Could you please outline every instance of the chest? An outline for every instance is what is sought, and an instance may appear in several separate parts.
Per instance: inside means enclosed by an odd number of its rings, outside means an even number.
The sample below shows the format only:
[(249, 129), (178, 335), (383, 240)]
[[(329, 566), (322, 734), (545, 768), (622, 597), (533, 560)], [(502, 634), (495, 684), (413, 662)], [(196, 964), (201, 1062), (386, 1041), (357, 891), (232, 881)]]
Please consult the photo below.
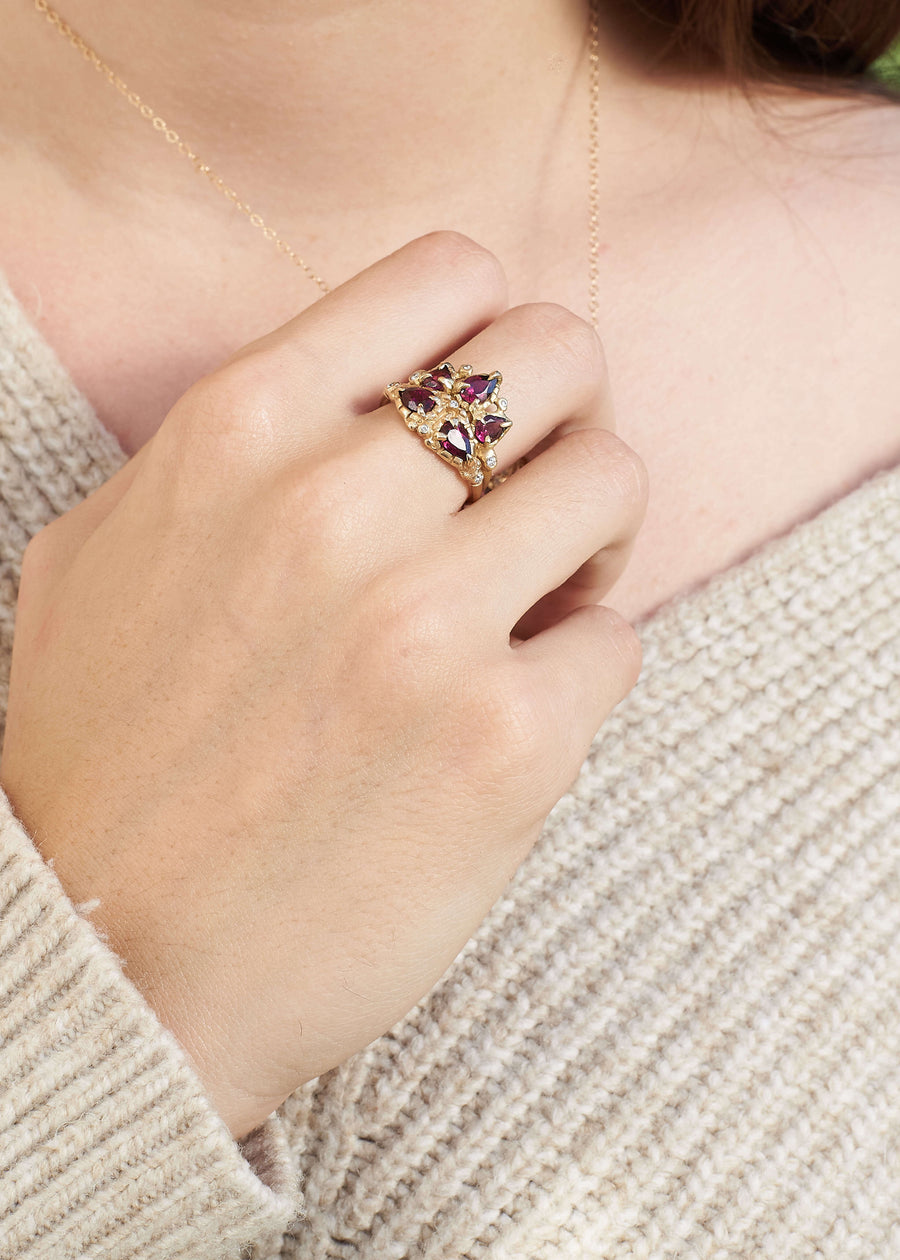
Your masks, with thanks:
[[(872, 267), (840, 237), (823, 253), (812, 252), (787, 231), (773, 232), (763, 216), (745, 216), (741, 232), (662, 219), (652, 234), (611, 233), (600, 247), (600, 330), (607, 354), (620, 436), (638, 451), (649, 468), (652, 499), (630, 565), (607, 600), (631, 619), (644, 615), (822, 508), (876, 471), (900, 461), (900, 384), (896, 383), (898, 312), (893, 276)], [(229, 254), (193, 236), (128, 239), (119, 225), (91, 215), (80, 222), (74, 205), (60, 224), (45, 210), (29, 220), (9, 214), (0, 248), (0, 264), (18, 297), (88, 400), (130, 456), (152, 435), (180, 393), (238, 348), (292, 317), (316, 295), (310, 283), (251, 233)], [(561, 255), (552, 265), (510, 275), (512, 301), (553, 299), (586, 315), (584, 259)]]

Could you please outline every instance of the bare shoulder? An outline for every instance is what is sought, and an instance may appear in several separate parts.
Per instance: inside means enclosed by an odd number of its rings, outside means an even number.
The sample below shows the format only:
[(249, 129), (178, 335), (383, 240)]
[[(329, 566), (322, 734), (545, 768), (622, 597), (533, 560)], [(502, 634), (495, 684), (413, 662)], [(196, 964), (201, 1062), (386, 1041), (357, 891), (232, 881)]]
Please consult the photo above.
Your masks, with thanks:
[[(657, 235), (667, 230), (665, 255), (643, 308), (604, 328), (621, 436), (640, 452), (650, 471), (651, 503), (628, 570), (617, 586), (613, 607), (639, 616), (828, 507), (879, 471), (900, 464), (900, 383), (896, 369), (900, 324), (900, 106), (880, 101), (849, 102), (805, 96), (748, 108), (746, 100), (724, 104), (709, 132), (712, 144), (695, 143), (682, 187), (653, 225)], [(648, 256), (655, 241), (649, 232), (640, 242)], [(685, 486), (697, 487), (696, 499), (687, 502)], [(636, 284), (622, 287), (633, 303)]]
[(822, 244), (839, 252), (851, 249), (861, 263), (867, 258), (900, 267), (900, 119), (900, 102), (877, 96), (833, 97), (793, 93), (765, 98), (753, 112), (765, 166), (776, 190), (796, 214), (824, 233)]
[[(849, 99), (793, 96), (769, 109), (767, 102), (758, 116), (760, 167), (784, 234), (791, 238), (795, 270), (779, 280), (787, 293), (827, 294), (833, 328), (840, 327), (844, 348), (867, 375), (873, 389), (886, 390), (884, 404), (896, 426), (898, 384), (895, 369), (900, 323), (900, 103), (875, 96)], [(812, 324), (817, 313), (808, 312)]]

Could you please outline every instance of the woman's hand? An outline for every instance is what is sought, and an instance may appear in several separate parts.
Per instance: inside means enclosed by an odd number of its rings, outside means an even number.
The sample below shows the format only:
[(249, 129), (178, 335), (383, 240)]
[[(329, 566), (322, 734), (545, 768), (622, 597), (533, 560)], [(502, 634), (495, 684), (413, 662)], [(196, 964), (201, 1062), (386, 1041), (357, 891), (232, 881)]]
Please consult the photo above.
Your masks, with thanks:
[[(620, 616), (595, 605), (621, 571), (643, 514), (646, 486), (641, 461), (612, 434), (601, 347), (589, 326), (561, 307), (538, 304), (506, 310), (505, 280), (496, 259), (464, 236), (440, 232), (419, 239), (370, 268), (188, 389), (141, 451), (93, 496), (40, 532), (25, 550), (0, 779), (14, 808), (74, 902), (100, 901), (92, 916), (151, 1005), (188, 1051), (212, 1099), (237, 1137), (246, 1135), (301, 1084), (343, 1061), (395, 1024), (437, 981), (493, 904), (537, 837), (547, 814), (575, 779), (597, 728), (636, 680), (640, 652), (634, 632)], [(384, 384), (445, 359), (502, 371), (513, 425), (497, 448), (501, 469), (529, 451), (541, 452), (494, 492), (467, 507), (464, 481), (410, 433), (392, 404), (378, 405)]]

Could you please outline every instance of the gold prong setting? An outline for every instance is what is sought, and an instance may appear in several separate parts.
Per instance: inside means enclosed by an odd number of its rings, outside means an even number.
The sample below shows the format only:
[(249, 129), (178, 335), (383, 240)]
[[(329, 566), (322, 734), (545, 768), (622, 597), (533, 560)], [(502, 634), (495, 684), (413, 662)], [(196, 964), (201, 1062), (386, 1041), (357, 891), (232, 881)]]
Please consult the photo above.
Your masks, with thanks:
[(498, 396), (502, 377), (499, 371), (482, 374), (474, 372), (472, 365), (466, 363), (457, 369), (446, 360), (433, 368), (414, 371), (407, 382), (391, 382), (384, 393), (397, 407), (408, 426), (441, 458), (455, 468), (461, 477), (480, 493), (486, 493), (506, 478), (492, 475), (498, 464), (495, 446), (513, 424), (506, 414), (507, 400)]

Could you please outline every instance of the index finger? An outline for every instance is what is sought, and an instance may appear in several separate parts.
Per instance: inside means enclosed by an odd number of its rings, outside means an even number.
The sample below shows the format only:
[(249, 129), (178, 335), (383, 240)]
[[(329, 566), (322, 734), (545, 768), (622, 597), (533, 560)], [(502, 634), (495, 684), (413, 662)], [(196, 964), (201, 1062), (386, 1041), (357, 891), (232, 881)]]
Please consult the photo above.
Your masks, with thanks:
[(222, 366), (259, 352), (272, 352), (277, 356), (279, 377), (288, 397), (309, 389), (311, 368), (335, 411), (363, 414), (377, 408), (386, 382), (407, 378), (413, 371), (437, 363), (492, 322), (509, 305), (506, 276), (496, 256), (463, 233), (438, 231), (419, 237), (365, 269), (273, 331), (242, 348)]

